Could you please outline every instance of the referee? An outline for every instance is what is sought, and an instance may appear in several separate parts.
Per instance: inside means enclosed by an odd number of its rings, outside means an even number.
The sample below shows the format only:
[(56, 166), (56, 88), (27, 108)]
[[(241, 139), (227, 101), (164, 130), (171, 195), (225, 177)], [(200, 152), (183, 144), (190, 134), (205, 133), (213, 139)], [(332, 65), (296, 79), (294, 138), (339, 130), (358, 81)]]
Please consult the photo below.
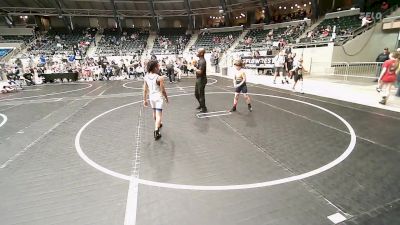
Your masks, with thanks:
[(206, 61), (204, 57), (205, 53), (205, 49), (203, 48), (199, 48), (197, 52), (197, 57), (199, 57), (198, 63), (197, 63), (195, 72), (196, 76), (195, 92), (195, 96), (199, 103), (199, 105), (197, 108), (199, 113), (205, 113), (207, 112), (207, 108), (205, 104), (205, 87), (207, 83), (206, 70)]

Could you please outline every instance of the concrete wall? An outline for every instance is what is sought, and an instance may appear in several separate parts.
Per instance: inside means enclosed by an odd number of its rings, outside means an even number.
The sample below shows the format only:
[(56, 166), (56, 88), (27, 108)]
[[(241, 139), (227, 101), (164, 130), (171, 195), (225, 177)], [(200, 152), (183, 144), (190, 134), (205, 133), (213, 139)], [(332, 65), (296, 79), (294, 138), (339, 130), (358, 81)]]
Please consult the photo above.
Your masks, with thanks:
[(159, 20), (160, 29), (161, 28), (187, 28), (188, 26), (188, 20), (187, 16), (183, 17), (176, 17), (172, 18), (170, 17)]
[(17, 48), (21, 46), (21, 43), (0, 43), (0, 48)]
[(381, 53), (385, 47), (389, 48), (389, 52), (395, 50), (398, 39), (399, 32), (395, 30), (382, 31), (382, 23), (378, 23), (374, 28), (359, 36), (349, 41), (344, 45), (335, 47), (333, 53), (332, 61), (337, 62), (374, 62), (377, 56)]
[(313, 72), (316, 72), (321, 71), (319, 72), (325, 71), (325, 68), (330, 66), (332, 59), (334, 47), (332, 43), (327, 46), (323, 47), (303, 48), (293, 49), (293, 51), (297, 56), (295, 57), (299, 58), (303, 57), (303, 64), (308, 71), (311, 67), (311, 63), (313, 66)]
[(50, 26), (53, 28), (61, 28), (65, 27), (64, 24), (63, 20), (62, 18), (54, 17), (50, 17)]
[[(89, 17), (72, 17), (71, 20), (72, 18), (72, 23), (73, 23), (75, 28), (78, 27), (91, 27), (91, 22)], [(96, 27), (98, 26), (93, 26)], [(68, 19), (69, 21), (69, 18)]]
[(0, 27), (0, 35), (33, 35), (32, 30), (32, 28), (16, 28)]

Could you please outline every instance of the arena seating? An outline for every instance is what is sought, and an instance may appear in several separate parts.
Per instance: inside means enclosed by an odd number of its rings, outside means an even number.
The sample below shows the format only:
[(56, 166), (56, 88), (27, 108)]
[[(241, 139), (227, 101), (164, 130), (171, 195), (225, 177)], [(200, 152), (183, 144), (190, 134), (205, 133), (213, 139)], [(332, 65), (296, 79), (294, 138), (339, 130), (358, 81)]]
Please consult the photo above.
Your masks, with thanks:
[(26, 43), (24, 44), (31, 42), (33, 40), (33, 36), (31, 35), (3, 35), (5, 36), (0, 36), (0, 42), (5, 43)]
[(100, 56), (111, 56), (124, 55), (141, 52), (145, 49), (147, 44), (147, 40), (149, 36), (149, 32), (134, 28), (127, 28), (121, 33), (115, 29), (104, 29), (103, 36), (96, 50), (96, 54)]
[(287, 43), (295, 43), (296, 39), (304, 32), (305, 28), (305, 24), (301, 24), (296, 26), (291, 26), (274, 29), (253, 29), (248, 32), (244, 38), (240, 43), (235, 49), (235, 50), (239, 51), (253, 49), (251, 50), (260, 49), (272, 46), (272, 43), (280, 41), (282, 39)]
[(98, 29), (92, 28), (77, 28), (71, 33), (63, 29), (54, 29), (50, 30), (47, 34), (42, 37), (38, 38), (34, 44), (29, 48), (32, 53), (45, 55), (50, 56), (48, 55), (63, 54), (70, 55), (74, 54), (73, 50), (73, 46), (77, 45), (81, 52), (83, 56), (84, 56)]
[(228, 32), (222, 32), (212, 33), (204, 32), (200, 34), (196, 42), (192, 47), (195, 48), (205, 48), (207, 52), (211, 52), (215, 49), (220, 49), (221, 53), (227, 50), (240, 35), (242, 31), (230, 31)]
[(182, 54), (182, 53), (190, 39), (191, 35), (186, 35), (186, 29), (184, 28), (174, 28), (172, 29), (161, 29), (156, 39), (155, 39), (153, 48), (152, 53), (157, 55), (168, 54)]
[(337, 18), (325, 19), (312, 31), (312, 35), (309, 35), (309, 37), (302, 40), (301, 42), (316, 42), (329, 41), (332, 36), (334, 26), (336, 26), (336, 39), (339, 40), (345, 36), (351, 35), (354, 30), (361, 27), (361, 21), (358, 14), (357, 15), (349, 16), (341, 17)]

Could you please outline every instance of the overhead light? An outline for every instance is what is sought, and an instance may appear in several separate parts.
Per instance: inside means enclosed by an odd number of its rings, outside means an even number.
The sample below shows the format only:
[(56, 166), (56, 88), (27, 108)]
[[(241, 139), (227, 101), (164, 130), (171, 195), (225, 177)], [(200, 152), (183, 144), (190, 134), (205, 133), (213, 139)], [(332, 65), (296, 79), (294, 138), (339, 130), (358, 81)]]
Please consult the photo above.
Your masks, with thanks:
[(313, 3), (309, 2), (309, 6), (310, 5)]
[(265, 10), (262, 10), (262, 13), (265, 13)]
[(280, 7), (279, 5), (279, 9), (282, 9), (281, 5)]
[(286, 11), (286, 6), (284, 8)]
[(210, 16), (210, 20), (212, 17), (213, 16)]
[(306, 5), (308, 4), (304, 4), (304, 7), (308, 6)]
[(295, 4), (295, 6), (298, 6), (298, 4)]
[(291, 6), (291, 10), (292, 9), (295, 7)]
[(241, 16), (245, 17), (246, 16), (242, 13), (241, 12)]

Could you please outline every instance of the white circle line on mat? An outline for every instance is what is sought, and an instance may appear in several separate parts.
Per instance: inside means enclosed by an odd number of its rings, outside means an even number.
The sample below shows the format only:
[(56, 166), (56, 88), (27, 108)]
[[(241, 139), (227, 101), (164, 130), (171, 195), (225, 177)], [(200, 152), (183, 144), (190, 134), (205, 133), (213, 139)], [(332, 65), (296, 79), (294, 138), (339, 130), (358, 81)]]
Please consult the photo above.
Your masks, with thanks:
[(3, 119), (4, 120), (0, 123), (0, 127), (1, 127), (6, 123), (8, 119), (6, 115), (0, 113), (0, 115)]
[[(319, 174), (332, 168), (346, 159), (352, 152), (356, 144), (356, 135), (354, 130), (350, 124), (343, 118), (337, 114), (329, 110), (317, 105), (299, 100), (279, 96), (260, 94), (250, 94), (248, 95), (269, 97), (288, 100), (305, 104), (317, 108), (330, 114), (337, 118), (348, 128), (350, 135), (350, 143), (346, 149), (339, 157), (327, 164), (311, 171), (297, 175), (274, 180), (270, 181), (254, 183), (234, 185), (221, 185), (211, 186), (193, 185), (181, 184), (158, 182), (144, 179), (136, 178), (110, 170), (98, 164), (90, 159), (83, 151), (80, 145), (80, 138), (84, 130), (95, 120), (111, 112), (130, 105), (141, 103), (143, 101), (138, 101), (120, 106), (109, 110), (100, 114), (89, 121), (79, 130), (75, 138), (75, 146), (78, 154), (83, 160), (96, 169), (104, 173), (115, 177), (121, 179), (129, 181), (132, 179), (136, 179), (139, 184), (157, 187), (175, 189), (190, 190), (213, 191), (239, 190), (272, 186), (273, 186), (303, 179)], [(229, 92), (210, 92), (206, 94), (233, 94)], [(170, 96), (171, 97), (175, 97), (193, 95), (186, 93)]]

